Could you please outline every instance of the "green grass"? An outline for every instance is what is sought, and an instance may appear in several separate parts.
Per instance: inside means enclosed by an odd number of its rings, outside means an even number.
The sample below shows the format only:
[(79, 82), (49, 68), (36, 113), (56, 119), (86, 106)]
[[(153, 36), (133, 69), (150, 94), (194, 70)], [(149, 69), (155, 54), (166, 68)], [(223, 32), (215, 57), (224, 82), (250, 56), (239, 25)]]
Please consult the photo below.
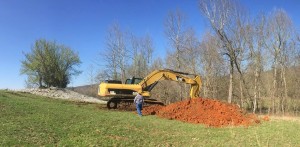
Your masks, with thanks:
[(264, 122), (258, 125), (247, 127), (208, 128), (203, 125), (198, 125), (185, 123), (178, 121), (159, 118), (155, 116), (146, 116), (141, 118), (132, 112), (110, 111), (103, 108), (103, 106), (92, 104), (77, 103), (60, 100), (51, 99), (24, 93), (15, 93), (7, 91), (0, 91), (0, 146), (98, 146), (300, 146), (300, 135), (299, 131), (300, 126), (300, 122), (299, 118), (288, 120), (274, 119), (268, 122)]

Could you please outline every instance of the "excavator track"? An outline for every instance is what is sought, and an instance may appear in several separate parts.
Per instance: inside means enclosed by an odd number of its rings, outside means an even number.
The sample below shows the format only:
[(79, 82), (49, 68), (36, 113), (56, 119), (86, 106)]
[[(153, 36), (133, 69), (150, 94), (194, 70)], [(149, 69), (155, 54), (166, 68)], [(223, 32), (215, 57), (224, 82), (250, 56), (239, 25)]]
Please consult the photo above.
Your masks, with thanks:
[[(126, 107), (130, 107), (130, 105), (134, 105), (133, 101), (134, 99), (134, 97), (130, 98), (126, 97), (126, 98), (119, 97), (115, 97), (110, 99), (109, 99), (107, 103), (107, 108), (110, 109), (117, 109), (118, 107), (118, 105), (122, 104), (126, 106)], [(144, 105), (164, 105), (164, 103), (160, 101), (158, 101), (155, 99), (145, 99), (144, 101)]]

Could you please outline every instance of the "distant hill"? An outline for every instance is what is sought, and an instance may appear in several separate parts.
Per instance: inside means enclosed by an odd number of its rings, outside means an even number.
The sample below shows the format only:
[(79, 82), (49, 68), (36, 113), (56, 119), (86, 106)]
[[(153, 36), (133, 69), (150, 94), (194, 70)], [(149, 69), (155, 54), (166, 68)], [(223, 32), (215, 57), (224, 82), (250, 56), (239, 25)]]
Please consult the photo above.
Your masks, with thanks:
[(98, 88), (99, 84), (94, 84), (90, 85), (86, 85), (74, 87), (70, 87), (66, 88), (69, 89), (79, 93), (82, 94), (93, 97), (98, 97)]

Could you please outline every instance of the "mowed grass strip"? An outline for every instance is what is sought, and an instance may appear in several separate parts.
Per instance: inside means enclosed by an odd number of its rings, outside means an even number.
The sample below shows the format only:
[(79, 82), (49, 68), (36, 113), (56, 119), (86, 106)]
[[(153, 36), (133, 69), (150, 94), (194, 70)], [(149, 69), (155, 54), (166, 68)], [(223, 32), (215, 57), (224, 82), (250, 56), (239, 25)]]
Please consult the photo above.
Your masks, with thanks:
[(291, 120), (286, 120), (274, 119), (268, 122), (263, 122), (258, 125), (245, 127), (208, 128), (203, 125), (190, 124), (177, 121), (164, 119), (153, 116), (146, 116), (141, 118), (132, 112), (124, 112), (111, 110), (107, 110), (102, 105), (82, 103), (77, 103), (54, 99), (47, 98), (25, 93), (6, 91), (1, 89), (0, 94), (0, 146), (61, 146), (157, 146), (300, 146), (300, 134), (298, 130), (300, 126), (299, 118), (295, 118)]

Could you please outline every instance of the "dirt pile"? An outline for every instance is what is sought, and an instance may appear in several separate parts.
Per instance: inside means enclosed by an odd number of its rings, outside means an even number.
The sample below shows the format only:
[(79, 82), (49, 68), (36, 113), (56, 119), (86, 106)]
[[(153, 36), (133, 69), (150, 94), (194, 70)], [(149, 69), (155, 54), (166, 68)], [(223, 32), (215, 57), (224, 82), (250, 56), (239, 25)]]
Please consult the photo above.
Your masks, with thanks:
[(211, 99), (197, 98), (196, 99), (186, 100), (178, 102), (165, 106), (160, 106), (156, 105), (143, 108), (143, 115), (157, 115), (157, 116), (169, 119), (174, 119), (186, 122), (199, 124), (198, 123), (204, 124), (208, 126), (218, 127), (227, 126), (234, 125), (232, 126), (237, 126), (241, 125), (246, 126), (260, 122), (256, 116), (252, 114), (247, 114), (242, 111), (237, 105), (231, 104), (226, 103)]

